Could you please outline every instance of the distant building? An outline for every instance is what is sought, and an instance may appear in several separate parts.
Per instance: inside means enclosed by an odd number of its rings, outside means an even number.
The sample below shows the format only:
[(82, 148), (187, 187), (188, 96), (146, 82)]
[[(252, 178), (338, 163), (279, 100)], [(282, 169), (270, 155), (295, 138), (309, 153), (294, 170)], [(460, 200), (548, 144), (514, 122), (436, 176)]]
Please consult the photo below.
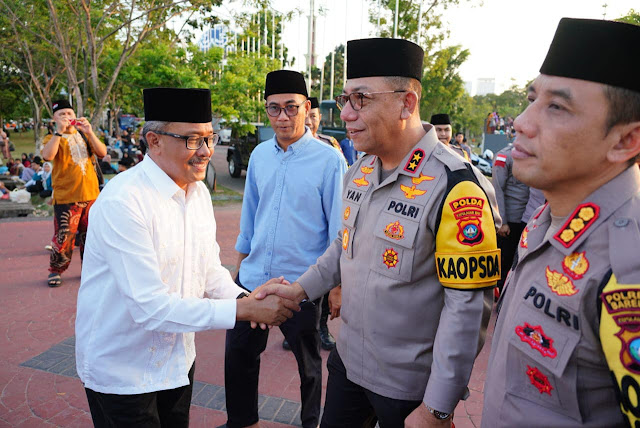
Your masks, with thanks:
[(474, 88), (473, 81), (465, 81), (464, 84), (464, 89), (469, 96), (473, 96), (474, 95), (473, 90)]
[(229, 40), (232, 35), (227, 26), (223, 24), (217, 24), (205, 31), (198, 42), (199, 49), (203, 52), (207, 52), (210, 48), (215, 47), (225, 48), (230, 40)]
[(480, 95), (495, 94), (496, 92), (496, 85), (495, 78), (478, 78), (477, 81), (476, 95)]

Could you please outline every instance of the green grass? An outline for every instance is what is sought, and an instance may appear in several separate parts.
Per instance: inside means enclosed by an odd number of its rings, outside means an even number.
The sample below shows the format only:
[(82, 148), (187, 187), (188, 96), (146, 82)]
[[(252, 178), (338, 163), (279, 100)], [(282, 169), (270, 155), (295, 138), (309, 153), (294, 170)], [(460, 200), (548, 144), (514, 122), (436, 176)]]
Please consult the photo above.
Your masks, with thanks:
[[(15, 151), (10, 153), (13, 158), (20, 158), (22, 153), (36, 153), (34, 138), (34, 131), (20, 132), (10, 131), (10, 135), (9, 139), (13, 143), (15, 147)], [(46, 135), (46, 132), (44, 129), (45, 134), (42, 135)]]

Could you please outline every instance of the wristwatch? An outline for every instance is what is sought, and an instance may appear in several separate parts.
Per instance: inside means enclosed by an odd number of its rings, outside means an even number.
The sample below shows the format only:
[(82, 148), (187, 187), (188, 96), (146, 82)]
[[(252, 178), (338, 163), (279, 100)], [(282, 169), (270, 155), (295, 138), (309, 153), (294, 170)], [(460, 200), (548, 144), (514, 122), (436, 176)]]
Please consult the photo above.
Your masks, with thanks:
[(446, 413), (438, 411), (434, 409), (429, 406), (427, 406), (427, 408), (431, 414), (432, 414), (439, 420), (443, 420), (448, 419), (451, 415), (450, 413)]
[(249, 295), (251, 294), (246, 291), (244, 291), (240, 293), (236, 298), (237, 299), (241, 299), (247, 297), (251, 296)]
[(54, 132), (54, 134), (55, 136), (62, 137), (62, 134), (58, 132)]

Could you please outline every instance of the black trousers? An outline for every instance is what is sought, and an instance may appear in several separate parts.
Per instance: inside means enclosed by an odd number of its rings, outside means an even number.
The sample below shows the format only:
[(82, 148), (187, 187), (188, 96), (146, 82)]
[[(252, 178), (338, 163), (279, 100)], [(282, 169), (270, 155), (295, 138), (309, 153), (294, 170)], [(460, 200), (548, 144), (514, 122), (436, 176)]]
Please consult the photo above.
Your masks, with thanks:
[(522, 232), (527, 224), (523, 222), (515, 223), (509, 222), (510, 234), (505, 237), (497, 236), (497, 244), (501, 251), (501, 278), (497, 284), (500, 291), (501, 292), (508, 273), (513, 263), (514, 257), (517, 250)]
[(189, 385), (174, 389), (131, 395), (122, 395), (101, 393), (85, 388), (94, 426), (98, 428), (134, 427), (147, 428), (189, 428), (189, 413), (192, 393), (195, 362), (188, 373)]
[[(228, 417), (227, 428), (244, 427), (258, 422), (258, 385), (260, 366), (260, 355), (266, 348), (269, 330), (252, 329), (249, 322), (237, 322), (235, 328), (227, 331), (225, 353), (225, 379), (226, 405)], [(301, 305), (301, 310), (279, 327), (291, 347), (297, 361), (301, 384), (301, 419), (303, 427), (317, 427), (320, 413), (322, 378), (321, 373), (322, 362), (320, 352), (320, 342), (318, 330), (319, 320), (319, 302), (306, 302)], [(239, 277), (236, 282), (241, 286)]]
[(328, 357), (327, 366), (329, 372), (324, 411), (320, 428), (347, 428), (374, 427), (377, 421), (381, 428), (403, 428), (406, 417), (421, 404), (422, 400), (401, 400), (384, 397), (348, 380), (345, 367), (336, 349), (333, 349)]

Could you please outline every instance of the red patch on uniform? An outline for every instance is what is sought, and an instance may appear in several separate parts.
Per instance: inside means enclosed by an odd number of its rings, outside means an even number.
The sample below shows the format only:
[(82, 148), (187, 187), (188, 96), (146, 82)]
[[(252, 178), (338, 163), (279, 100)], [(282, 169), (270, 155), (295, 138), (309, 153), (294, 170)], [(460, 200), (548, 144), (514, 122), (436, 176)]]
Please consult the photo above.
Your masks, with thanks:
[(557, 352), (553, 345), (554, 340), (546, 335), (541, 327), (542, 326), (532, 326), (528, 323), (525, 322), (523, 326), (516, 326), (515, 331), (522, 341), (530, 345), (534, 349), (540, 352), (545, 357), (554, 358), (557, 356)]
[(504, 167), (506, 166), (507, 156), (502, 154), (498, 154), (495, 159), (494, 164), (495, 166)]
[(599, 215), (599, 206), (593, 203), (586, 203), (578, 206), (558, 232), (554, 235), (554, 239), (561, 243), (566, 248), (570, 248), (587, 230), (597, 219)]
[(528, 247), (528, 236), (529, 230), (528, 226), (526, 226), (521, 235), (520, 242), (520, 247), (527, 249)]
[(547, 376), (542, 373), (537, 367), (532, 367), (528, 365), (527, 366), (528, 369), (526, 373), (530, 380), (532, 384), (539, 390), (541, 394), (546, 393), (551, 396), (551, 392), (553, 388), (550, 383)]
[(386, 265), (388, 269), (393, 268), (396, 266), (399, 260), (397, 251), (396, 251), (392, 248), (387, 248), (383, 254), (383, 256), (382, 254), (384, 264)]

